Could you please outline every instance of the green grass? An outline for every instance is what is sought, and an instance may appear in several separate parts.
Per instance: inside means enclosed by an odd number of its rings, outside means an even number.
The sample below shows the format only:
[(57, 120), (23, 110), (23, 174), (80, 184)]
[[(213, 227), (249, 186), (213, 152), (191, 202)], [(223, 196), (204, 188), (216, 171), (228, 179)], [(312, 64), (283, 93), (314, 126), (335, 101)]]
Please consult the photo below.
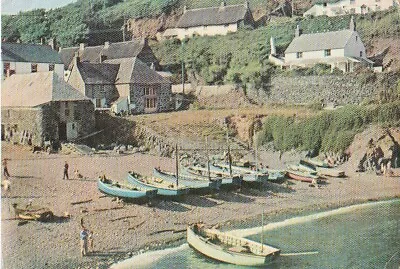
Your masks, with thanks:
[(264, 122), (262, 131), (258, 138), (261, 145), (272, 141), (277, 149), (286, 151), (293, 149), (310, 150), (316, 152), (326, 152), (330, 151), (335, 152), (342, 152), (351, 144), (355, 135), (365, 129), (368, 124), (393, 125), (399, 125), (400, 121), (400, 100), (380, 105), (358, 106), (352, 105), (341, 108), (335, 111), (324, 111), (315, 116), (300, 119), (295, 117), (275, 116), (268, 117)]

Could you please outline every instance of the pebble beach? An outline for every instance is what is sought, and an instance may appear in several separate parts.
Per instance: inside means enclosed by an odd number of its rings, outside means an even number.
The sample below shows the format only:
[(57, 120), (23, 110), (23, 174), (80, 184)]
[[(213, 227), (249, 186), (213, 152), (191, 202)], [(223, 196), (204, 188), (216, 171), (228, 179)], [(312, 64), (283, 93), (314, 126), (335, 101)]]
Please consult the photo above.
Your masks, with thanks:
[[(8, 169), (11, 175), (11, 188), (7, 191), (2, 190), (1, 199), (1, 224), (2, 268), (108, 268), (116, 262), (130, 257), (136, 253), (156, 248), (162, 248), (184, 241), (186, 224), (201, 221), (210, 225), (228, 226), (232, 223), (258, 218), (262, 212), (267, 215), (338, 207), (370, 201), (382, 200), (400, 197), (400, 178), (379, 176), (365, 173), (355, 173), (352, 167), (342, 166), (348, 176), (344, 178), (331, 178), (319, 188), (309, 187), (307, 183), (290, 181), (290, 184), (274, 184), (268, 183), (262, 188), (243, 188), (236, 190), (222, 190), (218, 193), (197, 195), (190, 194), (176, 201), (159, 199), (143, 204), (127, 203), (100, 193), (97, 188), (97, 178), (101, 175), (125, 183), (127, 172), (133, 170), (141, 174), (150, 176), (154, 166), (174, 172), (175, 160), (142, 153), (120, 154), (114, 152), (84, 156), (40, 153), (33, 153), (26, 147), (2, 143), (2, 158), (8, 158)], [(30, 203), (50, 208), (56, 217), (52, 222), (30, 221), (26, 222), (16, 219), (12, 206), (13, 202), (23, 205)], [(79, 244), (80, 220), (94, 233), (94, 250), (87, 256), (81, 258)], [(278, 153), (266, 152), (261, 155), (261, 161), (273, 168), (280, 168), (296, 157), (284, 154), (280, 159)], [(62, 180), (64, 161), (69, 163), (69, 180)], [(74, 170), (78, 170), (84, 178), (74, 178)]]

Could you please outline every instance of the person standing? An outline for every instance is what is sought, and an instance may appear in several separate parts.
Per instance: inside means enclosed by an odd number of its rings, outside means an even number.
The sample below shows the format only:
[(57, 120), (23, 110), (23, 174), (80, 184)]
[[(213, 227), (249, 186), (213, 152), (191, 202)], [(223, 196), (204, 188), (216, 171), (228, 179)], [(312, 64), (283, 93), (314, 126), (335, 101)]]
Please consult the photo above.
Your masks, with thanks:
[(66, 177), (67, 180), (69, 180), (68, 171), (69, 166), (67, 162), (68, 161), (65, 161), (64, 168), (63, 181)]
[(3, 174), (7, 179), (11, 176), (10, 175), (8, 171), (7, 164), (7, 160), (5, 157), (2, 162), (3, 168)]
[(87, 255), (88, 249), (88, 233), (87, 229), (83, 226), (82, 225), (82, 229), (80, 233), (80, 249), (81, 255), (82, 257)]

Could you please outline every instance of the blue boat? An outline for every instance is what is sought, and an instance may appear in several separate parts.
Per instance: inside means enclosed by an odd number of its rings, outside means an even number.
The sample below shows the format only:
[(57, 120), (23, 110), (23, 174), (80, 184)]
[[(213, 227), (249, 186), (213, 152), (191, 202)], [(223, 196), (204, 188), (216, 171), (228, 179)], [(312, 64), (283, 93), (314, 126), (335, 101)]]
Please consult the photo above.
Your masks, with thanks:
[[(188, 187), (193, 191), (197, 190), (212, 189), (219, 189), (222, 183), (221, 179), (216, 178), (209, 180), (203, 177), (201, 177), (193, 175), (179, 175), (179, 184), (182, 184)], [(160, 178), (172, 183), (176, 183), (177, 179), (175, 174), (166, 171), (162, 171), (162, 170), (158, 168), (154, 168), (153, 171), (153, 175), (158, 178)]]
[(157, 192), (157, 190), (145, 189), (137, 188), (139, 187), (125, 185), (109, 179), (99, 178), (98, 181), (97, 186), (98, 184), (98, 189), (102, 192), (109, 195), (118, 197), (120, 198), (131, 199), (150, 198), (156, 196)]
[(198, 176), (199, 177), (215, 179), (221, 179), (221, 183), (223, 186), (226, 185), (230, 185), (241, 186), (242, 180), (242, 176), (240, 175), (232, 175), (232, 176), (227, 172), (214, 169), (210, 164), (210, 170), (209, 172), (207, 168), (198, 166), (192, 166), (186, 167), (183, 171), (185, 174)]
[(147, 189), (156, 190), (158, 195), (165, 196), (178, 196), (183, 195), (188, 193), (190, 189), (187, 187), (182, 185), (176, 186), (176, 184), (164, 180), (159, 178), (145, 178), (138, 174), (133, 172), (129, 172), (127, 179), (129, 183), (136, 186)]

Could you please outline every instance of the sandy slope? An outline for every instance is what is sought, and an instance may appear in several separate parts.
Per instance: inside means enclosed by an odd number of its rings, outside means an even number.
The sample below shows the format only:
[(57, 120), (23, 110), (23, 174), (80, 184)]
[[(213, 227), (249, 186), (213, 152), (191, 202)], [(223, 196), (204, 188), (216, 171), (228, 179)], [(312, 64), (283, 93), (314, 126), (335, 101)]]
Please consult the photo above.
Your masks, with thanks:
[[(333, 207), (375, 199), (400, 196), (400, 178), (387, 178), (370, 175), (350, 173), (350, 178), (329, 180), (328, 184), (319, 189), (309, 187), (304, 183), (294, 183), (290, 189), (279, 185), (268, 185), (264, 190), (243, 188), (239, 191), (225, 191), (212, 195), (189, 195), (179, 202), (158, 200), (154, 202), (152, 206), (118, 203), (110, 197), (106, 197), (97, 190), (95, 178), (104, 173), (109, 177), (124, 181), (128, 170), (133, 170), (149, 176), (153, 167), (157, 166), (174, 171), (174, 160), (141, 154), (106, 156), (69, 156), (54, 154), (32, 154), (22, 147), (2, 144), (2, 157), (10, 158), (9, 169), (12, 176), (12, 192), (2, 194), (1, 206), (2, 268), (97, 268), (106, 268), (116, 260), (128, 257), (130, 252), (183, 238), (185, 233), (164, 232), (155, 234), (152, 233), (166, 229), (182, 230), (187, 223), (201, 220), (210, 224), (224, 223), (234, 220), (242, 220), (255, 217), (263, 211), (270, 214), (285, 211)], [(56, 215), (61, 216), (67, 211), (71, 214), (71, 218), (50, 223), (31, 222), (18, 227), (18, 220), (13, 220), (14, 214), (10, 207), (11, 202), (26, 203), (30, 201), (34, 204), (50, 207)], [(81, 258), (79, 251), (79, 223), (82, 216), (85, 223), (95, 234), (95, 252), (90, 256)], [(63, 163), (66, 159), (70, 165), (70, 175), (73, 176), (72, 171), (77, 168), (87, 179), (66, 181), (62, 180)], [(294, 156), (284, 154), (281, 161), (277, 153), (264, 153), (263, 160), (273, 166), (281, 165)], [(70, 203), (90, 199), (91, 202), (74, 205)], [(117, 207), (121, 208), (112, 210), (103, 210)]]

